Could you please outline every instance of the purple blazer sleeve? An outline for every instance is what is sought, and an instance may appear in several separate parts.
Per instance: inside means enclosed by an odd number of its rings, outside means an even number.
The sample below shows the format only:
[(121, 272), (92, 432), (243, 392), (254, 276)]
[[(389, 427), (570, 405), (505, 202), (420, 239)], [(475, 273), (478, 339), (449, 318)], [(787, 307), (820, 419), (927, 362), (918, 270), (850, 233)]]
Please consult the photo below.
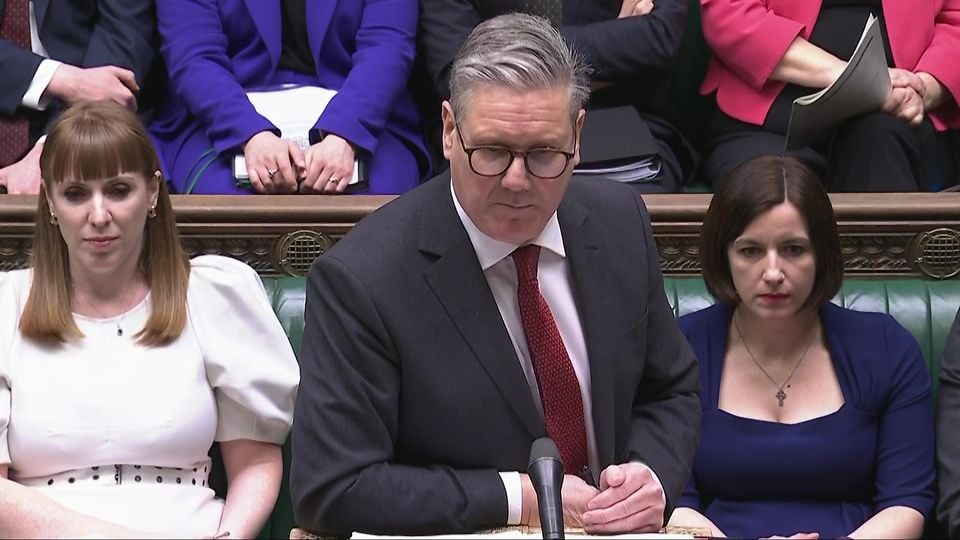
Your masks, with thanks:
[[(161, 53), (168, 67), (171, 89), (179, 95), (191, 113), (202, 123), (215, 150), (220, 153), (238, 150), (249, 138), (260, 131), (269, 130), (279, 135), (279, 130), (257, 112), (246, 96), (246, 92), (233, 71), (234, 60), (228, 53), (228, 38), (225, 33), (217, 0), (162, 0), (157, 3), (158, 24), (162, 40)], [(267, 50), (256, 58), (263, 61), (257, 66), (264, 74), (272, 71)], [(240, 3), (237, 8), (244, 8)]]
[[(350, 68), (342, 85), (315, 125), (315, 130), (337, 134), (369, 154), (376, 150), (379, 138), (406, 87), (415, 54), (415, 35), (417, 26), (418, 10), (417, 0), (364, 0), (359, 26), (356, 31), (355, 48), (349, 56)], [(321, 51), (321, 61), (333, 53)]]

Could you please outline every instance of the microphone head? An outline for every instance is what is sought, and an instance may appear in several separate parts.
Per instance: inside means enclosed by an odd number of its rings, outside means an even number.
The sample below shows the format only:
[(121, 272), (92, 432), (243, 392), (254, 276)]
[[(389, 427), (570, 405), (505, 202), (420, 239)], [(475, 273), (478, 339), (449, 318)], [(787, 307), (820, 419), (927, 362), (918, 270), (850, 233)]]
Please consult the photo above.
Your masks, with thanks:
[(543, 459), (554, 459), (561, 462), (559, 451), (554, 441), (548, 437), (542, 437), (534, 441), (532, 445), (529, 460), (528, 467), (532, 466), (537, 461)]

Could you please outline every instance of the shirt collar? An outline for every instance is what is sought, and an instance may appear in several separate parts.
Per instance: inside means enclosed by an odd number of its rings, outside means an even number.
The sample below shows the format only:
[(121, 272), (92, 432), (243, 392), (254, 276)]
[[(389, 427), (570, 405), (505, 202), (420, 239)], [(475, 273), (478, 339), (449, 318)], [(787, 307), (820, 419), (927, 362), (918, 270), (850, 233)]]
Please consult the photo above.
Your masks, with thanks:
[[(519, 246), (514, 244), (502, 242), (491, 237), (482, 232), (473, 222), (462, 207), (457, 197), (451, 180), (451, 195), (458, 215), (474, 248), (483, 271), (493, 266), (509, 255)], [(541, 232), (530, 243), (545, 248), (565, 259), (565, 250), (556, 210), (550, 218)]]

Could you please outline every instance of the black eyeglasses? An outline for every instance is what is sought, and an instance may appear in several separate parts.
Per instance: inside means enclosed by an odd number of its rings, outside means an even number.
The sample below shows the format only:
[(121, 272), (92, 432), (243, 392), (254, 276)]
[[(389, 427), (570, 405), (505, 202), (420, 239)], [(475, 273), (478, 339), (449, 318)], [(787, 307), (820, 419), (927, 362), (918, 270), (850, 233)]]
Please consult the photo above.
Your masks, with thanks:
[[(466, 147), (459, 125), (455, 122), (459, 140), (462, 148), (468, 157), (468, 162), (472, 171), (477, 175), (491, 177), (500, 176), (508, 170), (517, 156), (523, 157), (524, 166), (527, 172), (533, 176), (543, 179), (556, 179), (562, 175), (575, 153), (552, 148), (537, 148), (525, 151), (521, 151), (499, 146), (486, 146)], [(576, 145), (576, 135), (574, 131), (574, 148)]]

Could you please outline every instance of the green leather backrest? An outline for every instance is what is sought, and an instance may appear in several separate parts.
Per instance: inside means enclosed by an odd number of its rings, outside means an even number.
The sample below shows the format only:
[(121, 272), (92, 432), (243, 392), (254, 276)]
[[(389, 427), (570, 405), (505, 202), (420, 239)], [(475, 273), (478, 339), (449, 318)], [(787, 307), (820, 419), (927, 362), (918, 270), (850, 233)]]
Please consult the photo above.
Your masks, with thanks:
[[(292, 346), (298, 357), (304, 328), (305, 278), (286, 277), (284, 278), (262, 278), (263, 283), (274, 310), (289, 339)], [(290, 530), (296, 526), (293, 511), (289, 485), (291, 456), (291, 442), (289, 436), (283, 447), (283, 475), (279, 495), (274, 509), (258, 538), (289, 538)]]
[[(847, 279), (834, 301), (839, 305), (858, 310), (890, 313), (915, 336), (919, 343), (931, 374), (936, 396), (940, 360), (948, 333), (960, 304), (960, 279), (940, 281), (892, 278), (884, 280)], [(263, 278), (263, 283), (279, 319), (298, 355), (304, 327), (305, 278)], [(665, 293), (676, 315), (680, 316), (709, 306), (714, 303), (700, 277), (670, 278), (665, 280)], [(274, 511), (261, 534), (260, 538), (287, 538), (291, 528), (295, 527), (289, 488), (290, 444), (289, 438), (283, 448), (284, 464), (284, 475), (279, 498)]]

